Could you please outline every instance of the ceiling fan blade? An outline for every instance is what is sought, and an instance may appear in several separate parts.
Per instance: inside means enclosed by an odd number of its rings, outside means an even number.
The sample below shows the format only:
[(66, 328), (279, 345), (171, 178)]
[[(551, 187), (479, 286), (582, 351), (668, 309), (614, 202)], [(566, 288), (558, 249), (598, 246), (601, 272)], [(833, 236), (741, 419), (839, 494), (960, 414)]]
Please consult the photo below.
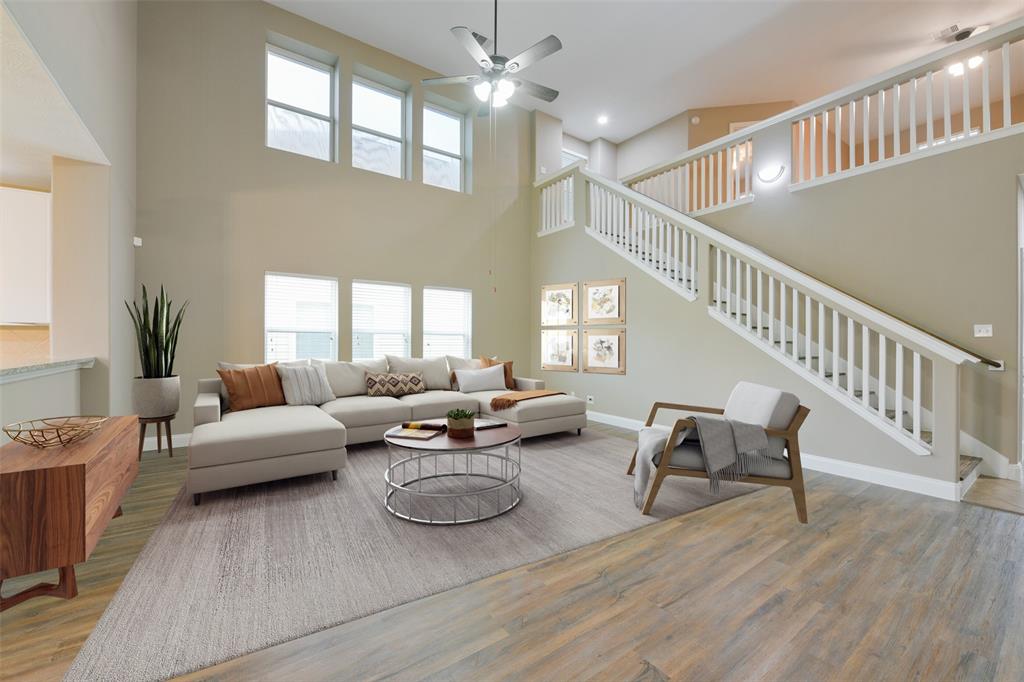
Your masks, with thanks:
[(481, 47), (486, 53), (491, 54), (493, 49), (493, 41), (489, 38), (473, 31), (472, 34)]
[(562, 48), (562, 42), (554, 35), (550, 35), (509, 60), (506, 65), (506, 70), (512, 74), (556, 52)]
[(445, 77), (441, 77), (422, 79), (421, 83), (425, 86), (434, 86), (451, 85), (472, 83), (481, 79), (480, 75), (474, 74), (466, 75)]
[(451, 32), (456, 38), (470, 54), (477, 63), (477, 65), (485, 69), (490, 69), (493, 65), (492, 61), (474, 36), (473, 32), (464, 26), (451, 27)]
[(516, 93), (520, 92), (548, 102), (554, 101), (559, 95), (558, 91), (536, 83), (527, 80), (516, 78), (514, 81), (516, 85)]

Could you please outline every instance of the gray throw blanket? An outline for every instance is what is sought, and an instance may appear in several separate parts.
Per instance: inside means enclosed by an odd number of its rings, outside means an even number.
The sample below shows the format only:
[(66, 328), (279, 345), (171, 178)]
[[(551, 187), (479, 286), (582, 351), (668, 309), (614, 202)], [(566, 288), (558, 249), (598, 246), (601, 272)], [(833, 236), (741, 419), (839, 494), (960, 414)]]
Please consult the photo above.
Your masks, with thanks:
[[(759, 425), (727, 420), (719, 416), (697, 415), (688, 417), (697, 425), (695, 429), (687, 429), (679, 433), (674, 448), (686, 441), (699, 441), (712, 493), (719, 494), (719, 479), (737, 480), (746, 475), (748, 464), (758, 458), (769, 458), (767, 435), (763, 427)], [(659, 464), (671, 431), (668, 427), (655, 425), (642, 427), (638, 436), (638, 448), (634, 482), (634, 502), (639, 509), (642, 505), (652, 469)]]

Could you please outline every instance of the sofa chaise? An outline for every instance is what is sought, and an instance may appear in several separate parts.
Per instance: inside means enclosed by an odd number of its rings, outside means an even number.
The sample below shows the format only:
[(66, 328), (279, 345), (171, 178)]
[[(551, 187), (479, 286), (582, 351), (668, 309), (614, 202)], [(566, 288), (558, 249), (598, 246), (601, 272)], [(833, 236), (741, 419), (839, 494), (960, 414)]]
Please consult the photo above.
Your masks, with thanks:
[[(453, 389), (447, 365), (442, 378), (438, 366), (425, 373), (427, 391), (396, 397), (366, 395), (365, 372), (388, 370), (385, 359), (361, 363), (323, 362), (335, 399), (320, 405), (279, 405), (232, 412), (226, 409), (226, 394), (220, 379), (200, 379), (194, 409), (194, 427), (188, 449), (187, 489), (197, 505), (203, 492), (310, 474), (331, 472), (335, 479), (347, 460), (347, 446), (382, 440), (387, 430), (406, 421), (444, 417), (449, 410), (463, 408), (518, 425), (524, 438), (565, 431), (581, 431), (587, 422), (585, 401), (573, 396), (555, 395), (532, 399), (503, 410), (491, 410), (491, 399), (508, 389), (464, 393)], [(421, 363), (437, 363), (439, 359), (429, 360), (389, 358), (391, 367), (405, 372)], [(516, 390), (544, 389), (543, 380), (514, 378)]]

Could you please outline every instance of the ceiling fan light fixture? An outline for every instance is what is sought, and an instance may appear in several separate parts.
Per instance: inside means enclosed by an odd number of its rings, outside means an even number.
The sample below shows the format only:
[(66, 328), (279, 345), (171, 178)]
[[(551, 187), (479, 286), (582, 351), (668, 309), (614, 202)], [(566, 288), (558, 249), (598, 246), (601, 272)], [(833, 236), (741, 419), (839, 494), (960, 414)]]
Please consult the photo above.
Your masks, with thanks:
[(492, 84), (488, 81), (485, 80), (474, 86), (473, 90), (478, 100), (482, 102), (487, 102), (490, 98), (492, 91)]
[(496, 96), (506, 100), (514, 94), (516, 86), (514, 82), (506, 78), (501, 78), (496, 85)]
[(496, 108), (503, 107), (508, 104), (508, 99), (501, 96), (499, 92), (495, 92), (492, 99), (492, 106)]

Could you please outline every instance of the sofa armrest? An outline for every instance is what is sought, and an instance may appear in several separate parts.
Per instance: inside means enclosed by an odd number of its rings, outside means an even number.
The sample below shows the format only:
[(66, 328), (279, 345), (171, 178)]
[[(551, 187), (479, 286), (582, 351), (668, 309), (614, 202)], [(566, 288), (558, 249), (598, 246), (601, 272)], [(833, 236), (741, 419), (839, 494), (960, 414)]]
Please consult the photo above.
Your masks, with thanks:
[(199, 379), (198, 384), (198, 393), (211, 393), (220, 394), (222, 387), (222, 380), (217, 376), (216, 378), (209, 378)]
[(545, 381), (536, 379), (515, 377), (514, 381), (516, 390), (522, 391), (529, 390), (539, 390), (545, 388)]
[(194, 426), (198, 426), (206, 423), (219, 422), (221, 417), (221, 408), (219, 392), (207, 393), (200, 392), (197, 396), (194, 405), (193, 414)]

